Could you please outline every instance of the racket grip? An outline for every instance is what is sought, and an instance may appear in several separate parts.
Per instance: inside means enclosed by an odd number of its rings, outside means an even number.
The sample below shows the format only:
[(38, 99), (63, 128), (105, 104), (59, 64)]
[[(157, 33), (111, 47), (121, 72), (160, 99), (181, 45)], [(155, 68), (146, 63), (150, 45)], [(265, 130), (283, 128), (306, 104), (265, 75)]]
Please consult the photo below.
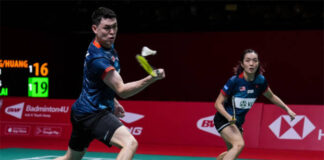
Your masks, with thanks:
[(160, 73), (158, 69), (155, 70), (155, 71), (157, 75)]
[(235, 116), (232, 116), (232, 121), (231, 119), (230, 124), (235, 124), (236, 123), (236, 119)]

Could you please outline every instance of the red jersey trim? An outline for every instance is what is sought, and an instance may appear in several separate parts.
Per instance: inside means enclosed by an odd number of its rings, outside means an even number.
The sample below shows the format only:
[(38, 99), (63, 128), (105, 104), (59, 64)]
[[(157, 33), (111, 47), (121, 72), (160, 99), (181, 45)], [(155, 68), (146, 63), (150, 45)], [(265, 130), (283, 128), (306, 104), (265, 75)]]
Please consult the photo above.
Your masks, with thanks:
[(116, 69), (112, 66), (110, 66), (106, 68), (102, 75), (102, 79), (104, 79), (106, 75), (107, 75), (109, 71), (114, 70)]
[(93, 44), (94, 46), (98, 48), (101, 48), (101, 45), (95, 40), (94, 39)]
[(244, 76), (243, 71), (239, 76), (239, 78), (244, 78)]
[(229, 96), (226, 94), (227, 93), (222, 90), (224, 89), (221, 89), (221, 93), (225, 96)]

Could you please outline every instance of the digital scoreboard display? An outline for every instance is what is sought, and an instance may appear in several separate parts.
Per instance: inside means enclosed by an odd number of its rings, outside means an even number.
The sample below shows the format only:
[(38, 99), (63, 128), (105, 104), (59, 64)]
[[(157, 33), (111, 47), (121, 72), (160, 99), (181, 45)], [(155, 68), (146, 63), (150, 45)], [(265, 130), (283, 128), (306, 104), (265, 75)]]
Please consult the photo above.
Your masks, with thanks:
[(49, 65), (47, 61), (39, 60), (17, 59), (0, 59), (0, 96), (9, 96), (32, 97), (40, 97), (47, 98), (49, 95), (49, 70), (48, 65)]

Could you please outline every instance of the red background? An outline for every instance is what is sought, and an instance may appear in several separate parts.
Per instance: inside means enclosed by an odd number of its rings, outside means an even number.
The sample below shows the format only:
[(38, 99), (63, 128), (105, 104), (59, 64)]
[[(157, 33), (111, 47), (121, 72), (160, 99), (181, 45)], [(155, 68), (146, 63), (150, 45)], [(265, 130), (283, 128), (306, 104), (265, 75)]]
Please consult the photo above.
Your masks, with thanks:
[[(262, 31), (213, 32), (139, 33), (124, 33), (120, 30), (115, 46), (120, 56), (121, 68), (121, 74), (125, 82), (133, 81), (142, 78), (147, 75), (135, 60), (135, 55), (140, 53), (142, 46), (146, 45), (150, 48), (157, 50), (157, 55), (147, 58), (153, 66), (165, 68), (166, 72), (166, 78), (149, 87), (140, 94), (134, 96), (129, 100), (178, 101), (203, 101), (210, 102), (215, 100), (220, 90), (226, 82), (233, 74), (232, 69), (237, 63), (243, 50), (250, 48), (254, 49), (259, 53), (261, 61), (265, 66), (265, 75), (273, 92), (288, 104), (324, 104), (324, 90), (323, 79), (324, 71), (323, 30)], [(69, 33), (61, 34), (24, 29), (15, 29), (1, 28), (3, 39), (8, 40), (2, 42), (1, 53), (1, 58), (22, 59), (40, 59), (49, 61), (50, 97), (61, 99), (76, 99), (80, 94), (82, 82), (84, 56), (88, 46), (94, 35), (90, 34), (81, 36)], [(16, 47), (11, 37), (22, 37), (20, 47)], [(22, 94), (26, 94), (25, 90), (18, 89)], [(261, 102), (270, 103), (261, 97)], [(9, 94), (14, 91), (9, 88)], [(3, 84), (10, 83), (3, 80)]]
[[(214, 101), (220, 90), (226, 82), (233, 74), (233, 68), (240, 59), (241, 54), (245, 49), (252, 48), (258, 52), (261, 61), (266, 69), (265, 76), (272, 90), (276, 94), (288, 104), (324, 104), (324, 92), (323, 78), (324, 72), (323, 31), (309, 31), (298, 30), (294, 31), (249, 31), (227, 32), (205, 32), (179, 33), (123, 34), (119, 34), (116, 44), (116, 48), (119, 52), (122, 70), (121, 74), (125, 81), (132, 81), (143, 77), (145, 73), (132, 58), (140, 52), (143, 45), (147, 46), (158, 51), (156, 55), (148, 58), (153, 66), (165, 68), (166, 72), (166, 79), (151, 86), (140, 94), (131, 98), (134, 99), (149, 100), (196, 101)], [(261, 102), (270, 103), (262, 98)]]

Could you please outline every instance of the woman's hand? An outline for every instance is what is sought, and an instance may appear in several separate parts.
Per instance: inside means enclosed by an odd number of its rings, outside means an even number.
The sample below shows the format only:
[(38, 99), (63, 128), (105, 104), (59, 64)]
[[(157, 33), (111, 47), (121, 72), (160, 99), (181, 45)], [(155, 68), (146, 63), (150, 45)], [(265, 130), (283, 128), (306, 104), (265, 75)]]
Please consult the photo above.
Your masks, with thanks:
[(234, 116), (229, 120), (228, 120), (230, 124), (235, 124), (237, 120), (236, 119)]
[(290, 108), (287, 112), (291, 119), (291, 121), (295, 119), (296, 115), (295, 111), (294, 113)]

